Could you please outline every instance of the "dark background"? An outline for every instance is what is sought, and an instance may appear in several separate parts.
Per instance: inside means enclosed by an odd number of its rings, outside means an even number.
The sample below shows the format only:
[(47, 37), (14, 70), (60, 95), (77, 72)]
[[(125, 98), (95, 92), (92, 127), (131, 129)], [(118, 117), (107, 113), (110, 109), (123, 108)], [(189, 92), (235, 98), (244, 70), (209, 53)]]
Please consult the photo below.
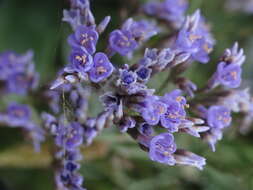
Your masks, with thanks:
[[(129, 137), (120, 134), (112, 129), (107, 129), (96, 141), (93, 146), (85, 150), (85, 159), (82, 163), (81, 173), (85, 176), (85, 185), (88, 189), (97, 190), (115, 190), (119, 189), (128, 190), (163, 190), (167, 189), (178, 190), (192, 189), (197, 190), (248, 190), (253, 189), (253, 135), (252, 131), (245, 135), (238, 134), (238, 126), (232, 126), (224, 135), (224, 139), (218, 144), (216, 153), (211, 152), (209, 148), (198, 139), (183, 135), (177, 135), (176, 140), (179, 147), (183, 147), (207, 158), (207, 166), (203, 171), (199, 171), (194, 168), (186, 167), (171, 167), (152, 162), (147, 157)], [(0, 0), (0, 52), (7, 50), (14, 50), (22, 54), (29, 49), (34, 49), (36, 67), (41, 75), (41, 85), (53, 80), (57, 71), (66, 63), (68, 48), (65, 37), (72, 31), (67, 24), (61, 22), (63, 8), (68, 8), (68, 1), (58, 0)], [(244, 67), (244, 87), (252, 86), (253, 50), (253, 15), (246, 14), (241, 12), (230, 12), (224, 9), (224, 0), (191, 0), (189, 13), (192, 13), (195, 9), (200, 8), (212, 26), (212, 30), (217, 41), (210, 63), (206, 65), (194, 64), (187, 74), (195, 82), (200, 85), (204, 83), (216, 68), (217, 60), (225, 48), (232, 46), (234, 41), (238, 41), (245, 50), (248, 58)], [(50, 159), (48, 154), (47, 145), (43, 146), (42, 153), (38, 154), (33, 153), (32, 146), (24, 140), (19, 130), (15, 129), (0, 128), (0, 190), (53, 190), (53, 173), (49, 167)], [(91, 5), (98, 22), (106, 15), (112, 15), (112, 21), (106, 33), (120, 25), (120, 10), (134, 11), (134, 0), (93, 0)], [(116, 58), (117, 64), (125, 61), (120, 58)], [(107, 41), (103, 40), (99, 46), (103, 47)], [(159, 85), (156, 79), (150, 85)], [(3, 101), (8, 101), (10, 97), (4, 97)]]

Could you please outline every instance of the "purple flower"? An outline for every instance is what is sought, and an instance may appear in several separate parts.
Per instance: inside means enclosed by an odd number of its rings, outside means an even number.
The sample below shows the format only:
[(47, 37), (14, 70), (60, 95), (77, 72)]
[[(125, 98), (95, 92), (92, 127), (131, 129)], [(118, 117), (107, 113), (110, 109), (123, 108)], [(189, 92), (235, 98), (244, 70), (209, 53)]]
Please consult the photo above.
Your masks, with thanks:
[(149, 125), (157, 125), (159, 123), (160, 119), (166, 112), (167, 108), (166, 104), (165, 104), (155, 97), (153, 96), (151, 96), (146, 98), (146, 106), (142, 109), (140, 110), (143, 118)]
[(145, 67), (149, 67), (153, 70), (158, 71), (160, 71), (170, 65), (175, 57), (175, 52), (169, 48), (166, 48), (161, 50), (155, 49), (146, 49), (145, 52), (144, 56), (139, 62), (140, 65)]
[(170, 92), (171, 93), (166, 93), (162, 98), (162, 99), (165, 103), (167, 101), (173, 100), (179, 103), (183, 106), (187, 106), (187, 102), (185, 98), (185, 97), (182, 96), (182, 91), (178, 89), (176, 89)]
[(121, 29), (123, 31), (129, 31), (133, 35), (134, 39), (139, 42), (148, 40), (148, 39), (157, 34), (158, 30), (156, 25), (155, 27), (155, 24), (146, 20), (135, 21), (131, 18), (127, 19), (129, 20), (126, 20)]
[(141, 113), (142, 116), (145, 121), (150, 125), (157, 125), (159, 123), (160, 119), (160, 114), (156, 112), (152, 109), (150, 109), (146, 108), (148, 109), (143, 109)]
[(31, 139), (34, 146), (35, 151), (38, 152), (40, 151), (40, 145), (43, 140), (44, 142), (44, 130), (43, 130), (36, 124), (32, 121), (31, 114), (31, 109), (29, 106), (12, 102), (8, 106), (6, 113), (2, 114), (0, 114), (0, 122), (10, 127), (17, 127), (23, 129), (26, 133), (25, 132), (26, 136), (27, 137)]
[(56, 183), (57, 187), (63, 190), (87, 190), (81, 187), (83, 182), (83, 177), (79, 174), (76, 172), (72, 172), (65, 169), (60, 169), (56, 174)]
[(175, 165), (175, 160), (173, 156), (173, 154), (176, 150), (176, 144), (175, 144), (173, 135), (169, 133), (163, 133), (161, 134), (156, 136), (152, 138), (151, 142), (150, 140), (149, 151), (149, 156), (151, 160), (165, 164), (171, 165)]
[(71, 10), (64, 10), (63, 12), (63, 16), (62, 21), (69, 23), (73, 30), (74, 28), (74, 31), (77, 27), (81, 25), (81, 21), (83, 19), (81, 19), (82, 17), (80, 13), (80, 10), (76, 10), (75, 9)]
[(97, 83), (109, 77), (112, 73), (114, 68), (112, 64), (109, 60), (105, 53), (96, 53), (94, 57), (94, 64), (92, 68), (89, 72), (91, 81)]
[(92, 56), (84, 49), (82, 48), (78, 48), (80, 49), (75, 49), (72, 51), (70, 56), (71, 68), (72, 69), (77, 72), (83, 73), (88, 71), (92, 68), (93, 64)]
[(235, 64), (231, 64), (227, 65), (226, 64), (225, 62), (220, 62), (222, 63), (219, 63), (217, 71), (217, 82), (218, 82), (223, 85), (230, 88), (236, 88), (240, 86), (241, 82), (241, 76), (242, 70), (240, 66)]
[(18, 73), (14, 73), (8, 76), (7, 82), (6, 86), (9, 93), (13, 93), (21, 95), (23, 95), (27, 94), (27, 91), (33, 88), (37, 85), (38, 80), (38, 76), (34, 76), (36, 77), (26, 75), (25, 73), (20, 72)]
[(149, 79), (151, 75), (152, 70), (146, 67), (139, 67), (136, 71), (136, 72), (138, 79), (139, 80), (145, 82), (147, 82)]
[(123, 86), (124, 85), (130, 85), (136, 83), (137, 77), (136, 73), (128, 70), (126, 69), (121, 69), (120, 72), (120, 80)]
[(77, 8), (82, 9), (89, 8), (90, 5), (89, 0), (72, 0), (70, 1), (71, 3), (71, 7), (73, 8)]
[(95, 53), (96, 49), (96, 45), (98, 40), (99, 35), (98, 34), (94, 27), (93, 27), (80, 26), (76, 28), (75, 33), (69, 36), (68, 41), (68, 42), (72, 48), (80, 48), (80, 46), (84, 48), (90, 54), (91, 54)]
[(206, 163), (206, 159), (191, 152), (184, 150), (180, 149), (176, 149), (178, 150), (174, 153), (174, 157), (176, 161), (176, 164), (183, 165), (187, 165), (196, 167), (200, 170), (203, 170), (203, 167)]
[(144, 123), (139, 124), (138, 131), (143, 135), (147, 136), (151, 136), (154, 132), (153, 127), (150, 125), (144, 122)]
[(215, 152), (216, 148), (215, 146), (217, 142), (218, 141), (222, 139), (223, 135), (222, 130), (219, 128), (213, 128), (207, 132), (206, 131), (203, 135), (204, 142), (205, 140), (209, 145), (212, 151)]
[(90, 145), (95, 137), (97, 136), (98, 132), (95, 127), (85, 127), (84, 130), (84, 140), (85, 144)]
[(115, 30), (110, 34), (109, 43), (112, 50), (118, 53), (123, 56), (125, 56), (130, 53), (137, 48), (138, 45), (134, 37), (130, 31), (119, 30)]
[(228, 127), (230, 124), (232, 119), (230, 115), (230, 110), (224, 106), (212, 106), (208, 109), (207, 114), (207, 121), (209, 126), (213, 128), (220, 128)]
[(195, 61), (198, 61), (202, 63), (206, 63), (210, 60), (208, 55), (211, 51), (214, 44), (214, 40), (212, 39), (211, 35), (208, 30), (203, 21), (203, 19), (200, 14), (200, 12), (198, 9), (191, 17), (187, 17), (187, 18), (183, 26), (179, 32), (179, 33), (175, 42), (174, 47), (177, 51), (185, 52), (191, 54), (191, 58)]
[(18, 72), (23, 73), (25, 72), (28, 65), (32, 63), (33, 56), (33, 52), (31, 51), (29, 51), (22, 55), (20, 55), (12, 51), (6, 51), (0, 54), (0, 67), (1, 73), (0, 80), (7, 80), (8, 76), (13, 75), (11, 74), (16, 73)]
[(15, 103), (11, 103), (8, 107), (7, 109), (7, 113), (10, 120), (11, 121), (17, 120), (21, 121), (25, 121), (25, 122), (30, 120), (31, 115), (31, 111), (29, 107), (26, 105), (19, 104)]
[(64, 125), (59, 125), (57, 131), (56, 135), (56, 139), (55, 141), (58, 146), (66, 148), (67, 150), (71, 150), (81, 145), (83, 141), (83, 130), (82, 126), (78, 123), (77, 122), (73, 122), (66, 126)]
[(178, 131), (178, 127), (185, 118), (186, 114), (184, 107), (187, 106), (186, 101), (186, 99), (182, 96), (181, 95), (182, 91), (177, 89), (173, 91), (164, 95), (165, 96), (160, 99), (166, 104), (166, 110), (162, 116), (161, 117), (161, 123), (163, 127), (167, 128), (170, 132), (174, 132)]
[(185, 17), (184, 15), (188, 7), (188, 5), (187, 1), (183, 0), (166, 0), (162, 2), (149, 2), (144, 6), (144, 10), (148, 15), (155, 16), (157, 17), (165, 20), (171, 22), (177, 27), (179, 27), (183, 21)]
[(108, 25), (111, 19), (111, 17), (110, 16), (106, 16), (99, 24), (96, 29), (98, 32), (98, 33), (102, 34), (100, 33), (104, 32)]
[(135, 127), (136, 123), (136, 122), (132, 117), (126, 116), (128, 117), (122, 117), (124, 118), (120, 121), (119, 128), (121, 132), (125, 132), (130, 128), (131, 128)]

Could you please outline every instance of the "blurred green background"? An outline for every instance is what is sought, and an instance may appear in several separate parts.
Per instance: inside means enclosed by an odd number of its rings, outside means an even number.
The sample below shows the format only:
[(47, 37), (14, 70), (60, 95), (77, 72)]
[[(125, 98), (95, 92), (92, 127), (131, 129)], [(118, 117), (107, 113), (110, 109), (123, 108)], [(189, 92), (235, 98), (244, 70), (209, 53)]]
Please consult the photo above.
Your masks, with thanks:
[[(85, 150), (86, 155), (82, 165), (81, 172), (85, 178), (85, 186), (91, 190), (170, 190), (249, 190), (253, 189), (253, 130), (245, 135), (240, 135), (237, 130), (238, 126), (233, 126), (225, 133), (223, 141), (219, 142), (215, 153), (211, 152), (209, 148), (198, 139), (184, 135), (175, 135), (178, 146), (190, 150), (207, 158), (207, 167), (202, 171), (188, 167), (171, 167), (152, 162), (147, 158), (147, 154), (141, 151), (137, 145), (126, 135), (122, 135), (114, 129), (106, 129), (103, 134), (99, 136), (93, 146)], [(35, 52), (36, 69), (41, 73), (41, 85), (53, 79), (57, 70), (66, 64), (66, 57), (68, 50), (65, 39), (71, 30), (67, 24), (61, 22), (62, 10), (68, 7), (68, 0), (0, 0), (0, 52), (7, 50), (14, 50), (20, 53), (32, 48)], [(253, 16), (238, 12), (229, 12), (224, 9), (224, 0), (190, 0), (190, 14), (199, 7), (211, 25), (217, 44), (213, 53), (211, 62), (207, 65), (195, 64), (187, 74), (197, 84), (202, 85), (216, 67), (216, 61), (225, 48), (229, 47), (237, 40), (245, 50), (248, 58), (244, 68), (244, 86), (252, 86), (253, 56)], [(53, 190), (53, 173), (49, 167), (50, 158), (48, 154), (46, 144), (41, 154), (33, 153), (32, 146), (24, 140), (18, 129), (0, 128), (0, 190)], [(127, 9), (131, 12), (137, 0), (93, 0), (91, 5), (98, 22), (106, 15), (112, 15), (112, 21), (106, 33), (120, 25), (119, 10)], [(126, 60), (116, 57), (117, 64), (125, 63)], [(160, 78), (152, 82), (151, 86), (156, 85)], [(103, 42), (99, 45), (103, 48)], [(140, 3), (146, 0), (139, 0)]]

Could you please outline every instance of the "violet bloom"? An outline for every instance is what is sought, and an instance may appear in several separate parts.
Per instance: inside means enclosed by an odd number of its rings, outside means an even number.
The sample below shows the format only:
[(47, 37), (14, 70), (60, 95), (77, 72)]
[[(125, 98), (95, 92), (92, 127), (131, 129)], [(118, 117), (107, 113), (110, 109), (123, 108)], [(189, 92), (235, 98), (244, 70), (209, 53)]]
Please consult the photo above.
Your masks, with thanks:
[(176, 89), (170, 92), (171, 93), (166, 93), (162, 98), (162, 99), (164, 102), (168, 101), (173, 100), (179, 103), (183, 106), (187, 106), (187, 102), (185, 97), (182, 96), (182, 91), (178, 89)]
[(70, 1), (71, 3), (71, 7), (73, 8), (77, 8), (82, 9), (89, 8), (90, 4), (89, 0), (72, 0)]
[(136, 71), (136, 72), (138, 79), (139, 80), (145, 82), (147, 82), (149, 79), (151, 75), (152, 70), (146, 67), (139, 67)]
[(176, 144), (175, 144), (173, 135), (169, 133), (163, 133), (161, 134), (156, 136), (152, 138), (151, 142), (150, 140), (149, 151), (149, 156), (151, 160), (161, 163), (171, 165), (175, 165), (175, 160), (173, 156), (173, 154), (176, 150)]
[(123, 31), (127, 31), (131, 32), (132, 35), (136, 41), (141, 42), (148, 40), (148, 39), (157, 34), (158, 30), (158, 27), (152, 22), (145, 20), (135, 21), (131, 18), (127, 19), (122, 26), (121, 30)]
[(183, 165), (187, 165), (196, 167), (200, 170), (203, 170), (203, 165), (204, 167), (206, 163), (206, 159), (191, 152), (181, 149), (176, 149), (178, 150), (174, 153), (174, 157), (176, 161), (176, 164)]
[(131, 128), (135, 127), (136, 123), (136, 122), (132, 117), (126, 116), (128, 117), (123, 117), (121, 121), (120, 120), (119, 128), (121, 132), (125, 132), (130, 128)]
[(17, 126), (21, 127), (25, 126), (30, 122), (31, 118), (31, 112), (30, 108), (26, 105), (19, 104), (15, 103), (12, 103), (8, 106), (7, 111), (7, 123), (10, 123), (11, 125), (12, 126), (19, 127)]
[(14, 73), (8, 76), (7, 82), (6, 85), (7, 89), (9, 93), (13, 93), (21, 95), (23, 95), (27, 94), (28, 91), (36, 86), (38, 82), (38, 76), (28, 76), (27, 74), (19, 72), (20, 73)]
[(151, 16), (155, 16), (159, 18), (163, 19), (169, 22), (170, 22), (177, 27), (179, 27), (182, 23), (185, 17), (185, 13), (188, 7), (188, 2), (185, 0), (166, 0), (162, 2), (157, 2), (153, 1), (149, 2), (145, 5), (144, 6), (144, 10), (146, 13), (147, 14)]
[(161, 116), (161, 123), (163, 127), (168, 129), (169, 132), (174, 132), (178, 131), (178, 127), (185, 118), (186, 114), (184, 109), (181, 104), (176, 101), (172, 100), (167, 100), (166, 103), (167, 108), (165, 113)]
[(137, 48), (138, 45), (134, 37), (130, 31), (119, 30), (115, 30), (110, 34), (109, 43), (112, 50), (118, 53), (123, 56), (125, 56), (130, 53)]
[(92, 56), (84, 49), (82, 48), (78, 48), (80, 49), (74, 49), (71, 53), (70, 57), (71, 67), (74, 71), (82, 73), (89, 71), (92, 68), (93, 64)]
[(211, 37), (211, 35), (208, 30), (203, 21), (203, 19), (200, 14), (200, 12), (198, 9), (192, 16), (188, 17), (187, 18), (183, 26), (179, 32), (179, 33), (175, 42), (174, 47), (177, 51), (185, 52), (190, 54), (192, 60), (201, 62), (202, 63), (207, 63), (209, 60), (209, 55), (208, 55), (211, 51), (214, 44), (214, 40)]
[(157, 125), (159, 122), (162, 116), (166, 113), (167, 107), (168, 106), (164, 103), (160, 101), (156, 97), (152, 96), (146, 98), (147, 104), (144, 108), (140, 110), (143, 118), (149, 125)]
[(216, 82), (218, 82), (223, 85), (229, 88), (236, 88), (240, 86), (241, 82), (241, 76), (242, 70), (240, 66), (235, 64), (230, 64), (228, 65), (224, 62), (220, 62), (217, 69), (217, 75)]
[(121, 84), (126, 86), (131, 85), (136, 83), (137, 77), (136, 73), (133, 72), (128, 70), (129, 69), (121, 69), (120, 72), (120, 80)]
[(150, 125), (144, 122), (144, 123), (139, 124), (138, 131), (143, 135), (147, 136), (151, 136), (154, 132), (153, 127)]
[(224, 106), (212, 106), (208, 109), (207, 114), (207, 121), (209, 126), (215, 128), (220, 128), (228, 127), (230, 124), (232, 119), (230, 115), (230, 110)]
[(149, 67), (157, 71), (159, 71), (163, 69), (170, 64), (171, 64), (175, 57), (175, 52), (172, 50), (168, 48), (166, 48), (161, 50), (155, 49), (146, 49), (145, 52), (144, 57), (140, 60), (139, 64), (142, 66)]
[(66, 148), (67, 150), (71, 150), (81, 145), (83, 141), (83, 130), (82, 126), (78, 123), (77, 122), (73, 122), (66, 126), (64, 125), (59, 125), (58, 128), (55, 141), (58, 146)]
[(79, 48), (80, 46), (84, 48), (90, 54), (91, 54), (95, 53), (96, 49), (96, 45), (98, 40), (99, 35), (98, 34), (94, 27), (93, 27), (80, 26), (76, 28), (75, 33), (69, 36), (68, 41), (68, 42), (72, 48)]
[(82, 16), (81, 15), (80, 10), (76, 10), (74, 9), (72, 10), (63, 10), (63, 16), (62, 21), (69, 23), (73, 30), (74, 30), (79, 26), (81, 25)]
[(96, 53), (94, 57), (94, 64), (92, 68), (89, 72), (91, 81), (97, 83), (109, 77), (112, 73), (114, 69), (113, 65), (112, 64), (109, 60), (106, 54), (102, 53)]
[(215, 146), (217, 142), (218, 141), (222, 139), (223, 135), (222, 129), (218, 128), (213, 128), (208, 131), (209, 132), (204, 133), (202, 137), (204, 141), (206, 141), (209, 145), (212, 151), (215, 152), (216, 148)]

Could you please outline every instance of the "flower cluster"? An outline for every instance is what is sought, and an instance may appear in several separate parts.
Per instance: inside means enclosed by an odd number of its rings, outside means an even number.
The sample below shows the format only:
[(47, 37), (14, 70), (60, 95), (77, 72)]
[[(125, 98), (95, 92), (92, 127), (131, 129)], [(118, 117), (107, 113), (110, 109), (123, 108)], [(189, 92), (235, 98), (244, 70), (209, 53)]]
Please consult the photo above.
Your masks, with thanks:
[(30, 107), (26, 105), (20, 104), (14, 103), (16, 102), (11, 102), (8, 106), (6, 112), (0, 114), (0, 124), (4, 126), (8, 126), (14, 128), (21, 128), (25, 131), (29, 138), (33, 141), (33, 146), (34, 144), (35, 151), (39, 152), (40, 150), (40, 145), (44, 140), (44, 131), (39, 125), (32, 121), (32, 112)]
[(35, 72), (34, 68), (33, 59), (33, 52), (29, 51), (23, 55), (16, 54), (16, 53), (11, 51), (7, 51), (0, 54), (0, 68), (1, 72), (0, 81), (1, 85), (0, 89), (2, 93), (12, 93), (22, 95), (26, 95), (30, 91), (36, 88), (38, 83), (39, 75)]

